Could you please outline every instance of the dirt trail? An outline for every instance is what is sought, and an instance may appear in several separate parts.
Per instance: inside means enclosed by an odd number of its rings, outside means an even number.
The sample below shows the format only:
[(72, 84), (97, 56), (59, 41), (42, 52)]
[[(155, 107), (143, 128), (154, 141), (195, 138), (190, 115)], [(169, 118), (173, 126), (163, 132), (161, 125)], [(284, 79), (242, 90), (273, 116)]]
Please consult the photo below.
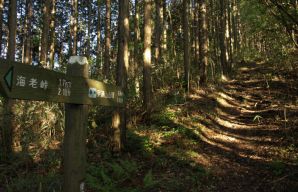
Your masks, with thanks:
[[(298, 144), (298, 107), (297, 103), (298, 99), (298, 91), (297, 74), (288, 74), (281, 71), (275, 72), (271, 67), (266, 64), (251, 64), (249, 65), (240, 67), (233, 80), (225, 81), (220, 91), (208, 90), (210, 91), (200, 91), (191, 97), (192, 101), (188, 107), (194, 121), (188, 124), (194, 128), (200, 127), (200, 133), (202, 141), (197, 150), (198, 153), (197, 162), (208, 168), (214, 176), (214, 183), (205, 190), (213, 191), (298, 191), (298, 152), (297, 148)], [(196, 112), (199, 108), (199, 114)]]

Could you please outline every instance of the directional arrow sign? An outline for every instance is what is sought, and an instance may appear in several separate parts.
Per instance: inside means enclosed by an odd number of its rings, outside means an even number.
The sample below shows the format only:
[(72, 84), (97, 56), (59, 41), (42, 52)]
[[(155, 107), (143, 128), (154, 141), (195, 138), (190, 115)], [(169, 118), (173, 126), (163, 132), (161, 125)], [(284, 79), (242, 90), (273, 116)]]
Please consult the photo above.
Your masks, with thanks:
[(0, 58), (0, 93), (4, 96), (15, 99), (29, 100), (46, 101), (66, 103), (111, 106), (119, 106), (123, 105), (123, 93), (119, 87), (102, 83), (98, 81), (81, 77), (70, 76), (63, 73), (53, 71), (37, 67), (9, 61)]
[(5, 75), (4, 78), (4, 80), (9, 90), (11, 91), (13, 82), (13, 67), (11, 67)]

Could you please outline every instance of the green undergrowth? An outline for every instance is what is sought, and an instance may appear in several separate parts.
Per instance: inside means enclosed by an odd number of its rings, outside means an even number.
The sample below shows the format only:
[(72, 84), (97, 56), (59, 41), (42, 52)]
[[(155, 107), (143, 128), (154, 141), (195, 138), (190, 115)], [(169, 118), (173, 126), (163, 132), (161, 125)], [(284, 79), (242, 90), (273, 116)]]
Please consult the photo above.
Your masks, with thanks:
[[(167, 191), (202, 191), (206, 181), (212, 174), (196, 161), (199, 154), (197, 147), (200, 143), (200, 136), (197, 131), (181, 122), (181, 117), (185, 116), (185, 111), (174, 106), (178, 102), (183, 102), (183, 96), (176, 95), (176, 99), (170, 98), (169, 105), (154, 113), (148, 121), (140, 123), (130, 127), (127, 132), (127, 145), (125, 151), (121, 154), (113, 154), (109, 149), (107, 138), (104, 134), (104, 129), (90, 126), (87, 146), (88, 156), (87, 155), (88, 162), (86, 178), (86, 192), (132, 192)], [(7, 162), (6, 166), (0, 166), (0, 191), (3, 189), (9, 192), (27, 191), (48, 192), (57, 192), (62, 191), (63, 178), (61, 149), (54, 150), (51, 149), (38, 152), (38, 156), (39, 160), (36, 159), (36, 153), (29, 154), (25, 157), (18, 157), (18, 160)], [(102, 129), (102, 133), (96, 129)]]
[(99, 165), (93, 164), (88, 167), (86, 182), (87, 186), (92, 190), (97, 191), (112, 191), (110, 192), (117, 191), (136, 191), (136, 190), (128, 186), (124, 186), (128, 183), (132, 183), (133, 182), (132, 178), (134, 178), (138, 170), (138, 165), (135, 161), (129, 160), (119, 160), (117, 161), (107, 162), (103, 162), (103, 163)]
[(33, 154), (23, 152), (17, 153), (12, 156), (5, 162), (1, 162), (0, 167), (0, 191), (3, 190), (8, 192), (31, 191), (41, 192), (45, 192), (62, 191), (62, 178), (61, 174), (59, 170), (61, 166), (61, 156), (58, 150), (48, 150), (39, 155), (40, 161), (33, 161)]
[(269, 168), (273, 173), (274, 175), (279, 176), (283, 174), (284, 174), (284, 173), (286, 169), (285, 163), (280, 160), (275, 160), (269, 163)]
[(2, 180), (2, 182), (9, 182), (9, 185), (4, 185), (5, 189), (5, 191), (10, 192), (22, 192), (20, 191), (28, 192), (32, 191), (41, 192), (47, 192), (62, 191), (62, 176), (58, 174), (54, 173), (40, 174), (32, 173), (28, 173), (22, 177), (10, 178), (10, 180)]
[(200, 141), (199, 134), (179, 121), (180, 117), (184, 112), (171, 107), (167, 107), (158, 112), (154, 113), (148, 122), (139, 124), (135, 127), (130, 128), (127, 133), (127, 142), (126, 151), (120, 156), (115, 155), (105, 150), (100, 151), (101, 160), (99, 162), (94, 159), (88, 168), (87, 180), (86, 184), (89, 191), (115, 191), (119, 192), (134, 191), (138, 192), (147, 191), (203, 191), (203, 184), (205, 180), (211, 176), (210, 172), (197, 162), (196, 159), (199, 153), (196, 148)]

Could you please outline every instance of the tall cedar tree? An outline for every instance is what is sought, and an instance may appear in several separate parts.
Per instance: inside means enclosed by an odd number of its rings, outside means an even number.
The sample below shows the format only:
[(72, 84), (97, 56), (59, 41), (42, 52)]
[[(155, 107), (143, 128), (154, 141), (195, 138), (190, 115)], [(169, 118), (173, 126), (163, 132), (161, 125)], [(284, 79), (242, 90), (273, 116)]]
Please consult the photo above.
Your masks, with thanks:
[[(162, 14), (163, 12), (162, 20), (163, 24), (162, 22), (163, 27), (162, 34), (163, 32), (162, 37), (162, 48), (161, 53), (164, 54), (165, 54), (165, 53), (167, 49), (167, 26), (166, 28), (167, 22), (167, 4), (166, 0), (160, 0), (163, 2), (162, 5), (163, 6), (162, 11), (163, 9)], [(160, 57), (164, 56), (163, 57), (162, 59), (165, 59), (165, 55), (163, 55)], [(166, 61), (164, 60), (164, 64)]]
[(106, 0), (106, 8), (105, 25), (105, 47), (104, 58), (103, 75), (106, 80), (109, 76), (110, 68), (110, 62), (111, 44), (111, 0)]
[(97, 15), (98, 13), (97, 18), (97, 37), (96, 54), (96, 66), (97, 66), (96, 70), (97, 70), (95, 74), (96, 78), (98, 78), (99, 74), (99, 68), (101, 67), (100, 64), (102, 51), (101, 44), (101, 9), (100, 2), (102, 1), (98, 0), (97, 1)]
[(151, 16), (152, 12), (152, 0), (145, 0), (144, 7), (144, 47), (143, 60), (144, 64), (143, 73), (143, 104), (145, 109), (148, 114), (150, 114), (152, 101), (152, 91), (151, 72), (152, 65), (151, 62), (151, 47), (152, 29), (152, 25), (151, 27), (152, 20)]
[(0, 33), (0, 57), (2, 53), (2, 43), (3, 29), (2, 25), (3, 23), (3, 12), (4, 0), (0, 0), (0, 28), (1, 26)]
[(54, 68), (54, 64), (55, 48), (55, 38), (56, 40), (55, 33), (55, 25), (56, 9), (56, 0), (52, 0), (51, 2), (51, 6), (50, 23), (50, 48), (49, 63), (50, 69), (52, 69)]
[(219, 18), (220, 22), (219, 37), (220, 51), (221, 65), (223, 73), (226, 76), (228, 76), (229, 71), (228, 66), (226, 50), (227, 49), (226, 46), (225, 36), (226, 32), (226, 16), (225, 12), (226, 6), (226, 0), (220, 0), (220, 16)]
[(47, 60), (48, 46), (49, 27), (50, 17), (50, 10), (51, 0), (45, 0), (43, 7), (43, 24), (41, 38), (41, 45), (40, 43), (41, 48), (40, 57), (40, 61), (41, 65), (48, 68), (49, 66), (46, 65)]
[(92, 17), (92, 1), (90, 0), (88, 0), (88, 8), (87, 23), (87, 31), (88, 29), (87, 36), (87, 47), (86, 52), (85, 54), (89, 61), (90, 57), (91, 45), (91, 33)]
[(183, 0), (183, 26), (184, 44), (184, 88), (187, 94), (189, 94), (190, 84), (189, 85), (190, 71), (190, 51), (189, 32), (189, 11), (188, 13), (189, 7), (189, 1), (187, 0)]
[(139, 53), (140, 55), (139, 48), (139, 44), (141, 39), (140, 34), (140, 30), (139, 23), (140, 19), (139, 6), (139, 2), (137, 1), (135, 1), (135, 6), (134, 23), (134, 50), (133, 55), (132, 72), (132, 79), (135, 80), (135, 84), (137, 84), (138, 83), (137, 78), (139, 66), (140, 58)]
[(155, 0), (156, 19), (155, 22), (155, 65), (158, 66), (160, 65), (161, 61), (161, 57), (162, 57), (161, 53), (162, 49), (161, 44), (163, 28), (163, 16), (162, 1), (160, 0)]
[(207, 72), (207, 67), (208, 61), (207, 57), (208, 47), (208, 40), (207, 27), (207, 23), (206, 12), (207, 14), (206, 7), (206, 0), (199, 0), (199, 9), (200, 11), (199, 16), (201, 33), (199, 37), (199, 50), (200, 68), (200, 85), (202, 86), (206, 86)]
[(33, 4), (32, 0), (27, 0), (26, 3), (26, 11), (25, 26), (24, 31), (25, 35), (24, 40), (24, 47), (23, 62), (27, 64), (31, 64), (32, 60), (31, 52), (32, 36), (32, 27), (31, 27), (33, 16)]
[[(129, 33), (129, 0), (120, 1), (119, 5), (118, 32), (118, 46), (117, 65), (116, 84), (122, 88), (124, 95), (127, 95), (127, 82), (129, 63)], [(118, 108), (114, 111), (112, 120), (113, 136), (113, 150), (118, 152), (125, 147), (126, 134), (126, 108)]]
[[(15, 115), (15, 100), (9, 99), (4, 99), (4, 111), (2, 129), (1, 139), (2, 143), (2, 148), (1, 152), (4, 158), (7, 158), (13, 151), (13, 144), (17, 144), (18, 143), (17, 138), (18, 138), (16, 134), (17, 132), (16, 122)], [(9, 30), (8, 41), (8, 46), (7, 59), (11, 61), (15, 61), (16, 40), (17, 16), (17, 4), (16, 0), (10, 0), (9, 3), (9, 9), (8, 26)]]
[(78, 0), (72, 0), (72, 5), (71, 22), (71, 32), (72, 40), (69, 41), (73, 44), (71, 44), (71, 53), (73, 56), (77, 55), (78, 43), (77, 37), (78, 25)]

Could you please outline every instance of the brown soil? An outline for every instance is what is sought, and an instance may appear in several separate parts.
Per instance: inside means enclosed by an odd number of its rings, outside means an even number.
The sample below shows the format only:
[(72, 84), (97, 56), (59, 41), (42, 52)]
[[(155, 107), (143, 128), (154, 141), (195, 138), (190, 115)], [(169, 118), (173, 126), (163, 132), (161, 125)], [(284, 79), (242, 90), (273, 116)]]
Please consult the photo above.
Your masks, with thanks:
[(251, 64), (239, 68), (237, 73), (232, 80), (228, 80), (224, 82), (220, 89), (215, 88), (197, 92), (190, 96), (190, 100), (186, 105), (188, 111), (187, 116), (195, 120), (191, 121), (184, 117), (181, 117), (181, 122), (186, 125), (200, 131), (201, 141), (196, 149), (198, 154), (197, 162), (210, 170), (213, 176), (213, 181), (205, 187), (204, 191), (239, 191), (243, 192), (262, 191), (298, 191), (298, 117), (298, 81), (297, 74), (285, 72), (282, 70), (275, 70), (266, 64)]

